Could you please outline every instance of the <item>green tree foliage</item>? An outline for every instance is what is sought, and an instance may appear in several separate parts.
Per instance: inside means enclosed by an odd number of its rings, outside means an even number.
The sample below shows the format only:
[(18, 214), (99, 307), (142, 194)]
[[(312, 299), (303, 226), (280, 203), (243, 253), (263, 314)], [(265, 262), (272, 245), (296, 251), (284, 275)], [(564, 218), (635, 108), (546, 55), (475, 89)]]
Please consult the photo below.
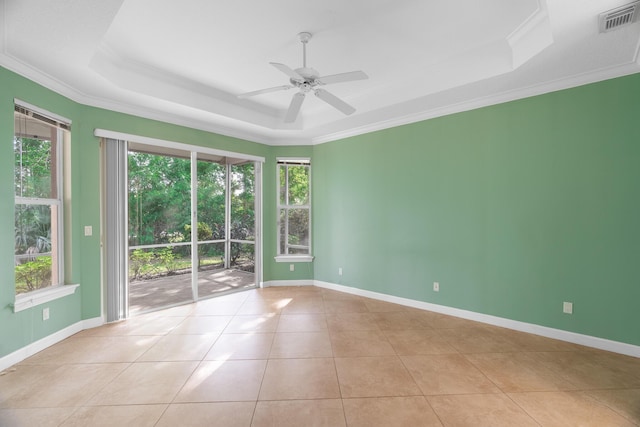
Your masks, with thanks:
[[(16, 257), (15, 273), (16, 293), (28, 292), (51, 285), (51, 257), (37, 255), (51, 251), (51, 209), (50, 205), (16, 203), (15, 208), (14, 248)], [(51, 199), (57, 197), (56, 190), (55, 174), (52, 168), (54, 162), (55, 144), (50, 141), (35, 138), (17, 137), (13, 139), (14, 155), (14, 189), (16, 197), (25, 198)]]
[[(255, 183), (254, 168), (253, 164), (248, 163), (243, 165), (234, 165), (231, 169), (231, 239), (252, 241), (255, 240), (255, 191), (254, 187)], [(239, 265), (241, 260), (248, 260), (253, 261), (253, 253), (254, 249), (252, 245), (237, 243), (231, 243), (230, 264), (233, 266)]]
[(16, 205), (15, 210), (15, 255), (26, 254), (28, 251), (34, 253), (42, 253), (51, 251), (51, 215), (49, 206), (43, 205)]
[[(14, 138), (14, 185), (16, 197), (35, 198), (50, 198), (55, 197), (52, 190), (52, 142), (28, 138)], [(29, 250), (40, 252), (50, 251), (51, 221), (49, 208), (42, 205), (17, 205), (15, 211), (15, 254), (24, 254)]]
[[(203, 222), (198, 222), (198, 242), (212, 240), (213, 236), (213, 232), (211, 227), (207, 224)], [(208, 253), (208, 246), (198, 244), (198, 263), (200, 267), (205, 256), (216, 255)], [(191, 225), (187, 224), (184, 228), (188, 240), (191, 240)]]
[(301, 165), (297, 166), (289, 165), (288, 170), (289, 200), (289, 205), (304, 205), (309, 204), (309, 166)]
[[(301, 206), (309, 205), (310, 201), (310, 169), (308, 165), (281, 165), (279, 168), (280, 190), (280, 204), (289, 208), (280, 210), (280, 253), (286, 253), (285, 242), (291, 245), (296, 245), (307, 246), (309, 243), (309, 209)], [(290, 248), (288, 253), (308, 253), (308, 250)], [(285, 235), (285, 221), (288, 225), (288, 235)]]
[(225, 238), (225, 198), (226, 166), (217, 163), (205, 161), (198, 161), (198, 200), (197, 204), (198, 208), (198, 222), (206, 224), (211, 228), (212, 232), (211, 236), (205, 240), (219, 240)]
[(46, 198), (55, 198), (55, 183), (52, 179), (52, 153), (55, 152), (55, 145), (50, 141), (31, 138), (19, 138), (14, 138), (14, 177), (15, 195), (21, 197)]
[[(211, 227), (207, 224), (199, 221), (198, 224), (198, 241), (202, 241), (211, 240), (213, 236), (213, 232)], [(186, 240), (191, 240), (191, 233), (192, 229), (190, 224), (185, 224), (184, 228), (186, 235)]]
[(239, 240), (254, 240), (255, 226), (255, 210), (254, 171), (253, 164), (246, 164), (242, 165), (234, 165), (231, 169), (231, 238)]
[(190, 223), (190, 163), (188, 159), (142, 153), (132, 153), (128, 156), (129, 178), (129, 235), (130, 245), (141, 245), (163, 243), (168, 243), (168, 234), (183, 229), (185, 224)]
[[(128, 157), (129, 177), (129, 246), (170, 243), (187, 242), (191, 240), (191, 203), (190, 199), (191, 175), (190, 159), (135, 152), (130, 152)], [(223, 240), (228, 237), (239, 240), (254, 240), (255, 227), (254, 164), (231, 165), (230, 187), (231, 205), (231, 236), (225, 236), (226, 165), (204, 160), (197, 160), (198, 201), (198, 241)], [(190, 253), (190, 246), (175, 246), (170, 253), (159, 251), (147, 260), (142, 253), (133, 252), (131, 258), (132, 275), (138, 279), (144, 270), (140, 263), (160, 263), (167, 272), (174, 271), (178, 258), (187, 258)], [(224, 256), (219, 244), (205, 244), (198, 247), (200, 264), (207, 258)], [(232, 245), (231, 259), (233, 263), (243, 259), (249, 259), (248, 249), (241, 245)]]

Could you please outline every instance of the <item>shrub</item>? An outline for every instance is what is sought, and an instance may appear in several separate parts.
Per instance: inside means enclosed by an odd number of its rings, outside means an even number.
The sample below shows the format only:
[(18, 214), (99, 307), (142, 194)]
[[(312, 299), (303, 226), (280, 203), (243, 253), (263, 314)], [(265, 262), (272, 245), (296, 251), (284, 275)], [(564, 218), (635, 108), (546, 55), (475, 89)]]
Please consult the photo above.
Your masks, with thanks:
[(132, 279), (140, 279), (143, 268), (151, 263), (155, 255), (153, 251), (147, 252), (141, 249), (135, 249), (132, 253), (130, 257), (130, 268), (133, 274)]
[(16, 289), (23, 292), (28, 292), (46, 287), (51, 285), (51, 271), (52, 261), (50, 257), (43, 256), (19, 265), (15, 266), (15, 277), (17, 285)]
[(172, 247), (165, 247), (157, 253), (157, 256), (166, 270), (168, 276), (169, 275), (174, 274), (177, 269), (179, 264), (175, 254)]

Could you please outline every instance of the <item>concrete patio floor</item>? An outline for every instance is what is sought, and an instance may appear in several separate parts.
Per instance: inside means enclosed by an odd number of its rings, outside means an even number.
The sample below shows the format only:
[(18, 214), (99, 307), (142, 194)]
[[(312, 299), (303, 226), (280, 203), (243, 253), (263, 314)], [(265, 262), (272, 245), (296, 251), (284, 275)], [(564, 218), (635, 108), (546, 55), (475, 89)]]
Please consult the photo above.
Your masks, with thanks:
[[(192, 302), (191, 273), (154, 278), (152, 279), (131, 281), (129, 285), (129, 314), (132, 316), (154, 310), (182, 303)], [(238, 290), (249, 289), (255, 287), (255, 276), (253, 272), (230, 269), (217, 269), (215, 270), (199, 272), (198, 287), (198, 299), (205, 299), (214, 295)]]

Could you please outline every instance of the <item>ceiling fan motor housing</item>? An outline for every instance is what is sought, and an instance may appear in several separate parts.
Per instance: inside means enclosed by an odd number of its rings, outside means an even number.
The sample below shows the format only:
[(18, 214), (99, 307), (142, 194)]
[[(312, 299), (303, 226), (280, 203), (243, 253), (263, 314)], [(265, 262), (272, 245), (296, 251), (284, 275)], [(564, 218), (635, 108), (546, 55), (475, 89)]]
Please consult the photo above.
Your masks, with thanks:
[(311, 81), (316, 79), (320, 76), (319, 75), (318, 71), (310, 67), (302, 67), (294, 70), (303, 77), (307, 81)]

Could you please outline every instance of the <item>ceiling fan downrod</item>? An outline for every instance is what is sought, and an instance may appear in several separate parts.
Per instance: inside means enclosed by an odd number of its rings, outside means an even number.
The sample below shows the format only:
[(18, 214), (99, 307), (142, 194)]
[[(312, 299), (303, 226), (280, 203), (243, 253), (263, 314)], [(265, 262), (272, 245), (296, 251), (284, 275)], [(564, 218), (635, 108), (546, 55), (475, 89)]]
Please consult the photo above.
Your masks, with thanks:
[(308, 41), (312, 38), (312, 34), (308, 32), (302, 32), (298, 34), (298, 36), (303, 46), (303, 68), (307, 68), (306, 53), (306, 48)]

